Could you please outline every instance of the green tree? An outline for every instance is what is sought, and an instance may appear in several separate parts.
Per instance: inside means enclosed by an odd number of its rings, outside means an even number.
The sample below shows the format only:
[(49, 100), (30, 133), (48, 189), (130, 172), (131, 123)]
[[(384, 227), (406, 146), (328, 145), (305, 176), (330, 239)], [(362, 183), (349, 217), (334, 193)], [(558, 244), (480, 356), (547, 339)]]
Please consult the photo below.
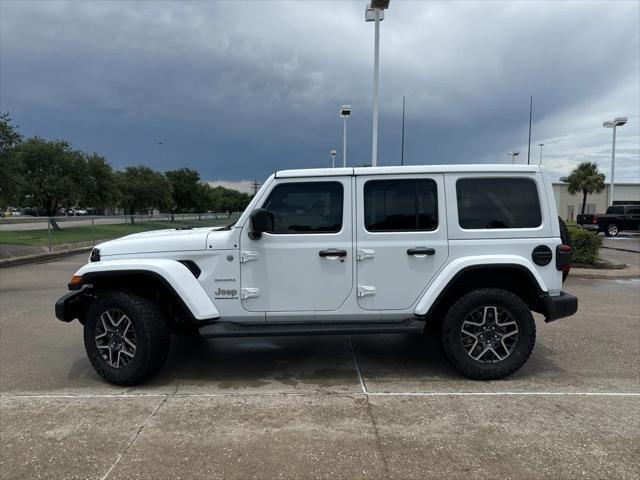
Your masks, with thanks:
[(134, 223), (134, 214), (143, 212), (145, 213), (156, 208), (161, 209), (168, 209), (172, 204), (172, 188), (170, 182), (163, 174), (145, 166), (137, 166), (133, 167), (128, 167), (122, 172), (116, 172), (116, 182), (120, 195), (119, 203), (126, 209), (131, 216), (131, 223)]
[(606, 176), (599, 171), (596, 162), (582, 162), (573, 170), (566, 180), (568, 184), (568, 192), (572, 194), (582, 193), (583, 197), (581, 213), (584, 214), (587, 196), (589, 194), (600, 193), (605, 187), (604, 181)]
[(209, 199), (209, 208), (207, 209), (217, 212), (235, 212), (244, 210), (250, 201), (252, 197), (245, 193), (242, 193), (236, 190), (218, 186), (219, 187), (209, 188), (207, 195)]
[(112, 206), (118, 201), (118, 192), (113, 169), (106, 159), (95, 153), (83, 156), (86, 163), (86, 174), (83, 179), (82, 192), (80, 200), (81, 206), (86, 206), (101, 209)]
[(17, 202), (22, 182), (22, 178), (20, 174), (19, 163), (14, 154), (14, 150), (23, 140), (22, 136), (18, 131), (18, 126), (11, 124), (11, 119), (8, 112), (0, 115), (0, 213), (4, 212), (7, 206), (12, 203)]
[(8, 112), (0, 114), (0, 155), (4, 155), (22, 143), (23, 137), (18, 131), (18, 126), (11, 123), (11, 119)]
[[(75, 205), (81, 196), (83, 181), (86, 171), (86, 163), (81, 152), (72, 150), (68, 142), (64, 141), (48, 141), (35, 137), (25, 141), (14, 150), (14, 155), (18, 163), (22, 179), (22, 188), (25, 204), (31, 206), (45, 210), (47, 216), (54, 216), (60, 207), (64, 205)], [(52, 223), (56, 229), (56, 224)]]
[(175, 212), (186, 212), (198, 209), (200, 197), (200, 177), (197, 171), (187, 168), (180, 169), (165, 172), (165, 175), (171, 184), (172, 188), (172, 202), (170, 208), (171, 218), (173, 221)]

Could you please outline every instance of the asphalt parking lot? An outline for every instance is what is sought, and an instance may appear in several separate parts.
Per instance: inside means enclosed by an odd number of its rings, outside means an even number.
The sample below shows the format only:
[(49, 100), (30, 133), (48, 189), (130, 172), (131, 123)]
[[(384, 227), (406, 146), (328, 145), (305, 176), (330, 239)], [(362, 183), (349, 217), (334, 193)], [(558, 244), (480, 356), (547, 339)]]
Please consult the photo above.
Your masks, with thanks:
[(0, 269), (0, 473), (3, 478), (150, 478), (298, 478), (399, 478), (495, 478), (514, 479), (537, 478), (638, 478), (640, 474), (640, 279), (591, 279), (570, 277), (565, 288), (581, 299), (578, 315), (549, 324), (538, 321), (538, 341), (532, 357), (522, 370), (505, 381), (475, 382), (460, 377), (443, 361), (434, 342), (419, 336), (353, 336), (209, 340), (175, 337), (168, 363), (152, 381), (140, 387), (124, 389), (107, 385), (94, 373), (84, 353), (81, 325), (60, 323), (53, 315), (54, 301), (65, 292), (68, 278), (87, 259), (85, 254), (52, 262)]

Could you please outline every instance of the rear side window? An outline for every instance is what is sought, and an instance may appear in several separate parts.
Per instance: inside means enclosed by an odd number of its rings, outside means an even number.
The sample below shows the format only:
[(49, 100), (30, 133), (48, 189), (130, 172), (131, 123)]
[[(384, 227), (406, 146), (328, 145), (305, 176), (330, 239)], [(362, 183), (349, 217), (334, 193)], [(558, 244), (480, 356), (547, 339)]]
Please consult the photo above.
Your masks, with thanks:
[(606, 213), (607, 214), (624, 214), (624, 207), (622, 206), (611, 206), (607, 208)]
[(406, 231), (427, 231), (436, 229), (438, 224), (437, 211), (437, 189), (435, 181), (428, 179), (401, 179), (397, 180), (370, 180), (364, 184), (364, 210), (365, 226), (368, 231), (373, 232)]
[(277, 185), (270, 194), (262, 207), (274, 215), (274, 234), (327, 233), (339, 232), (342, 228), (343, 206), (343, 185), (337, 182), (302, 182)]
[(496, 229), (519, 228), (532, 228), (540, 226), (542, 221), (541, 212), (536, 184), (531, 180), (523, 178), (470, 178), (458, 180), (456, 184), (459, 224), (463, 229)]

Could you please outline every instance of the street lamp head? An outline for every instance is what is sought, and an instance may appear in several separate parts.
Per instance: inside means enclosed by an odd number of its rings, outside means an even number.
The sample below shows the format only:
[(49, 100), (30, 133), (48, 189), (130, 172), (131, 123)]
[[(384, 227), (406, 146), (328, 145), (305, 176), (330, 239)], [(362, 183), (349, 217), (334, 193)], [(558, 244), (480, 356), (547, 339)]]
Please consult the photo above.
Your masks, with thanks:
[(607, 121), (603, 122), (603, 127), (610, 128), (626, 125), (628, 118), (626, 117), (618, 117), (611, 121)]
[(510, 155), (514, 157), (519, 155), (519, 151), (513, 151), (509, 152)]
[(370, 8), (379, 9), (388, 9), (390, 1), (391, 0), (371, 0), (370, 7)]
[(538, 146), (540, 147), (542, 147), (546, 144), (542, 143), (539, 143)]
[(339, 111), (339, 116), (343, 118), (348, 117), (351, 115), (352, 110), (350, 105), (342, 105)]

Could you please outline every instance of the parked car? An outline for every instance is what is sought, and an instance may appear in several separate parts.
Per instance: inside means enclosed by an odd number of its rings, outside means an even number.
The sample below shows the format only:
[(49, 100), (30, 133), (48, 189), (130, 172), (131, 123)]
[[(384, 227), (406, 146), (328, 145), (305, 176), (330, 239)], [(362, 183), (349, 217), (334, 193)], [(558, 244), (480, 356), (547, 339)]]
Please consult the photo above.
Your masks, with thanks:
[(597, 232), (604, 232), (606, 236), (617, 236), (620, 231), (625, 230), (640, 230), (640, 205), (631, 204), (629, 205), (615, 205), (608, 207), (605, 214), (579, 214), (577, 217), (577, 224), (583, 228)]
[(571, 261), (571, 249), (564, 225), (558, 219), (551, 181), (536, 165), (447, 165), (435, 166), (318, 169), (279, 171), (268, 178), (235, 224), (216, 228), (183, 228), (134, 234), (100, 244), (92, 250), (88, 263), (71, 276), (70, 291), (55, 304), (56, 317), (67, 322), (77, 318), (83, 324), (85, 348), (94, 369), (109, 382), (122, 385), (137, 384), (159, 369), (167, 357), (171, 332), (184, 328), (196, 330), (203, 337), (238, 337), (370, 333), (423, 333), (427, 325), (439, 335), (447, 360), (461, 373), (473, 379), (501, 379), (520, 369), (534, 348), (536, 325), (531, 311), (540, 312), (547, 322), (575, 314), (578, 298), (562, 291), (562, 283)]

